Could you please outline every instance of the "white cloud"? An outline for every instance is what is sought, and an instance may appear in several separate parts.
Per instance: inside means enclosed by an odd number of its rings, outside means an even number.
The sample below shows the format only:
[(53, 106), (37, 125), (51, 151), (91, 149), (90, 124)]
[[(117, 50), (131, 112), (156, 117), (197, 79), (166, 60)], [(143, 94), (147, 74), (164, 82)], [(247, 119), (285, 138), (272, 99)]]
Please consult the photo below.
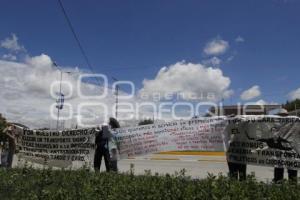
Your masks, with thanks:
[(224, 53), (228, 50), (229, 46), (229, 43), (226, 41), (219, 38), (216, 38), (211, 41), (207, 43), (204, 49), (205, 50), (203, 50), (206, 55), (219, 55)]
[(269, 103), (265, 101), (266, 100), (261, 99), (257, 101), (256, 100), (255, 104), (260, 105), (267, 105)]
[(262, 99), (259, 100), (254, 103), (257, 105), (280, 105), (278, 103), (273, 101), (269, 102)]
[[(52, 66), (52, 62), (50, 57), (44, 54), (33, 57), (32, 58), (28, 57), (26, 61), (22, 63), (18, 62), (0, 60), (0, 73), (2, 77), (0, 80), (0, 111), (9, 121), (22, 123), (30, 127), (36, 128), (49, 127), (55, 128), (56, 120), (50, 117), (50, 108), (56, 99), (51, 97), (50, 92), (50, 86), (55, 81), (59, 81), (60, 77), (60, 71)], [(81, 73), (76, 69), (74, 69), (72, 74), (63, 73), (63, 81), (70, 83), (73, 89), (73, 95), (69, 98), (65, 100), (65, 108), (61, 111), (61, 116), (66, 116), (69, 110), (67, 104), (72, 105), (73, 111), (73, 115), (72, 119), (66, 121), (66, 123), (76, 124), (77, 117), (83, 117), (91, 116), (95, 117), (88, 123), (95, 125), (99, 124), (104, 120), (102, 106), (94, 106), (84, 110), (81, 114), (77, 112), (78, 106), (81, 103), (100, 103), (99, 99), (83, 99), (78, 96), (77, 83), (78, 77)], [(88, 83), (83, 83), (81, 87), (84, 94), (93, 95), (97, 94), (104, 88), (99, 86), (94, 86)], [(107, 98), (101, 99), (101, 103), (107, 105), (109, 109), (113, 109), (114, 96), (111, 90), (108, 90)], [(69, 87), (63, 84), (62, 91), (66, 96), (69, 91)], [(112, 116), (112, 110), (108, 110), (108, 116)], [(55, 86), (53, 91), (58, 91), (58, 85)]]
[(229, 77), (224, 76), (222, 70), (217, 68), (207, 67), (200, 64), (189, 63), (183, 62), (178, 62), (173, 65), (166, 67), (161, 68), (156, 76), (153, 80), (149, 80), (145, 79), (143, 82), (143, 87), (140, 91), (140, 93), (144, 93), (151, 94), (159, 93), (162, 95), (169, 93), (183, 93), (188, 98), (192, 93), (198, 97), (205, 93), (209, 93), (214, 94), (215, 98), (214, 100), (219, 100), (226, 97), (230, 96), (232, 92), (229, 88), (231, 82)]
[(229, 98), (234, 94), (234, 90), (230, 89), (226, 91), (225, 91), (223, 95), (223, 97), (224, 99)]
[[(51, 97), (50, 92), (50, 87), (53, 82), (60, 80), (60, 71), (53, 66), (51, 58), (44, 54), (39, 55), (41, 56), (29, 57), (23, 62), (8, 61), (0, 59), (0, 72), (3, 76), (0, 80), (0, 111), (9, 121), (21, 123), (32, 128), (42, 128), (47, 127), (56, 128), (56, 118), (51, 118), (50, 111), (51, 104), (55, 103), (56, 99)], [(108, 95), (101, 99), (90, 98), (86, 99), (79, 97), (79, 92), (77, 86), (77, 82), (80, 75), (84, 73), (77, 68), (69, 67), (60, 67), (63, 71), (73, 72), (71, 73), (63, 73), (63, 80), (69, 83), (73, 87), (73, 92), (70, 98), (65, 98), (65, 106), (60, 115), (65, 117), (70, 111), (68, 104), (72, 106), (73, 112), (72, 118), (64, 122), (66, 128), (76, 126), (78, 118), (83, 118), (92, 117), (88, 122), (89, 126), (95, 126), (101, 124), (105, 117), (109, 117), (114, 116), (115, 100), (115, 96), (112, 90), (107, 88)], [(129, 107), (122, 107), (120, 103), (132, 103), (133, 107), (137, 103), (141, 103), (144, 101), (135, 97), (127, 100), (123, 99), (119, 99), (119, 107), (118, 118), (121, 119), (133, 114), (138, 113), (138, 115), (132, 117), (121, 121), (122, 125), (136, 125), (140, 118), (153, 118), (153, 110), (146, 107), (142, 107), (138, 110), (134, 107), (133, 112), (123, 111)], [(104, 87), (85, 82), (81, 83), (81, 90), (83, 94), (91, 96), (100, 95), (99, 93), (103, 91)], [(95, 105), (85, 108), (80, 114), (78, 111), (79, 105), (83, 103), (86, 104)], [(62, 93), (67, 95), (70, 91), (68, 86), (63, 84), (62, 87)], [(107, 115), (104, 117), (104, 112), (103, 105), (108, 106)], [(129, 95), (120, 90), (118, 95)], [(59, 88), (57, 84), (53, 91), (58, 92)], [(54, 110), (55, 117), (57, 111)]]
[(231, 54), (228, 58), (227, 56), (226, 62), (231, 62), (237, 55), (237, 51), (233, 51), (229, 54)]
[[(18, 39), (16, 35), (12, 34), (12, 36), (1, 41), (0, 46), (9, 50), (11, 52), (0, 56), (0, 74), (2, 74), (0, 81), (0, 111), (9, 121), (18, 122), (33, 128), (37, 128), (50, 127), (55, 128), (56, 124), (56, 120), (50, 117), (50, 108), (56, 99), (51, 97), (50, 92), (50, 86), (55, 81), (59, 81), (60, 77), (60, 71), (54, 67), (51, 58), (45, 54), (37, 56), (31, 57), (27, 55), (24, 61), (17, 61), (17, 53), (26, 52), (24, 47), (18, 43)], [(154, 80), (143, 80), (144, 87), (139, 92), (155, 93), (174, 92), (182, 92), (189, 94), (203, 95), (205, 93), (213, 93), (215, 96), (215, 100), (228, 97), (232, 95), (233, 91), (229, 89), (230, 83), (230, 78), (224, 76), (222, 70), (192, 63), (179, 62), (171, 66), (162, 68), (158, 73)], [(65, 99), (65, 107), (61, 112), (61, 116), (66, 116), (69, 111), (67, 104), (70, 104), (73, 109), (73, 115), (71, 119), (65, 121), (67, 127), (76, 124), (78, 117), (92, 117), (89, 123), (91, 125), (98, 125), (103, 122), (104, 118), (103, 114), (104, 110), (98, 105), (89, 108), (78, 114), (78, 108), (81, 103), (96, 104), (102, 103), (108, 107), (108, 112), (106, 117), (114, 115), (114, 107), (115, 97), (111, 89), (108, 89), (108, 95), (100, 101), (97, 99), (81, 99), (78, 94), (77, 82), (79, 75), (84, 73), (75, 67), (61, 68), (61, 69), (72, 72), (71, 74), (63, 73), (63, 81), (70, 83), (73, 89), (71, 97)], [(87, 95), (96, 95), (105, 88), (85, 82), (81, 84), (82, 91)], [(138, 113), (141, 117), (145, 117), (149, 118), (153, 116), (153, 111), (143, 107)], [(119, 101), (122, 102), (140, 103), (145, 101), (134, 96), (132, 99)], [(62, 85), (62, 91), (66, 96), (69, 91), (67, 85)], [(119, 111), (118, 118), (127, 115), (127, 113)], [(169, 114), (163, 120), (172, 120)], [(219, 61), (215, 59), (212, 60), (216, 65)], [(126, 123), (131, 124), (132, 120), (128, 119)], [(58, 92), (58, 84), (54, 89)]]
[(254, 85), (254, 86), (246, 90), (241, 94), (240, 98), (243, 100), (250, 100), (260, 96), (261, 94), (260, 87), (258, 85)]
[(215, 56), (211, 58), (203, 61), (204, 66), (205, 65), (212, 66), (219, 66), (221, 64), (222, 60), (219, 58)]
[(245, 40), (243, 37), (239, 36), (235, 39), (235, 42), (240, 43), (240, 42), (244, 42)]
[(300, 99), (300, 88), (299, 88), (295, 90), (294, 90), (289, 93), (289, 95), (288, 95), (291, 100)]
[(18, 38), (15, 34), (11, 34), (11, 37), (8, 37), (1, 41), (0, 43), (0, 47), (4, 48), (8, 50), (17, 52), (20, 51), (26, 51), (24, 47), (25, 46), (20, 45), (18, 42)]
[[(20, 62), (0, 60), (0, 74), (4, 75), (0, 80), (0, 111), (10, 122), (18, 122), (33, 128), (40, 128), (47, 127), (56, 128), (56, 118), (51, 118), (50, 111), (50, 107), (54, 104), (56, 99), (51, 97), (50, 92), (50, 86), (55, 81), (59, 81), (60, 77), (60, 71), (53, 66), (50, 56), (43, 54), (42, 55), (33, 57), (28, 57), (24, 62)], [(160, 70), (160, 77), (163, 79), (170, 75), (170, 80), (166, 80), (169, 85), (165, 85), (167, 89), (171, 89), (172, 81), (179, 80), (175, 87), (181, 88), (185, 92), (185, 88), (189, 88), (187, 92), (196, 92), (203, 91), (214, 92), (223, 97), (230, 95), (232, 91), (227, 89), (230, 83), (230, 79), (223, 76), (222, 71), (218, 69), (206, 68), (199, 64), (177, 63), (168, 70), (167, 68)], [(64, 122), (65, 127), (75, 127), (78, 117), (93, 117), (88, 123), (90, 127), (101, 124), (104, 119), (104, 111), (102, 107), (99, 103), (106, 105), (108, 109), (107, 117), (114, 116), (115, 101), (115, 97), (112, 90), (108, 88), (108, 95), (102, 99), (83, 99), (78, 96), (77, 80), (79, 75), (83, 73), (77, 69), (63, 67), (63, 71), (71, 71), (71, 74), (63, 73), (63, 80), (71, 84), (73, 91), (71, 97), (65, 99), (65, 107), (61, 112), (60, 116), (66, 116), (70, 110), (67, 104), (71, 105), (73, 109), (73, 115), (71, 119)], [(119, 119), (128, 115), (138, 113), (139, 115), (122, 121), (127, 125), (135, 125), (139, 118), (152, 118), (154, 111), (144, 106), (137, 111), (135, 107), (132, 114), (121, 110), (124, 109), (119, 103), (119, 112), (118, 117)], [(85, 82), (81, 86), (83, 93), (87, 95), (95, 95), (105, 88)], [(138, 103), (142, 103), (146, 101), (134, 96), (132, 99), (119, 101), (123, 103), (130, 103), (134, 106)], [(81, 103), (97, 105), (90, 107), (79, 113), (77, 109)], [(66, 96), (69, 91), (67, 85), (62, 85), (62, 91)], [(171, 113), (167, 113), (167, 115), (163, 116), (163, 120), (172, 120)], [(155, 83), (150, 83), (145, 81), (145, 89), (149, 90), (148, 86)], [(153, 88), (155, 92), (159, 91), (165, 87)], [(120, 95), (128, 95), (121, 91), (120, 91)], [(181, 77), (188, 77), (191, 75), (190, 80)], [(58, 92), (58, 84), (54, 90)], [(54, 108), (54, 116), (56, 116), (56, 111)], [(154, 102), (158, 107), (159, 102)]]
[(233, 60), (235, 56), (236, 55), (232, 55), (227, 58), (227, 62), (229, 62)]
[(2, 57), (2, 59), (6, 60), (10, 60), (14, 61), (18, 59), (17, 58), (16, 55), (10, 54), (4, 54)]

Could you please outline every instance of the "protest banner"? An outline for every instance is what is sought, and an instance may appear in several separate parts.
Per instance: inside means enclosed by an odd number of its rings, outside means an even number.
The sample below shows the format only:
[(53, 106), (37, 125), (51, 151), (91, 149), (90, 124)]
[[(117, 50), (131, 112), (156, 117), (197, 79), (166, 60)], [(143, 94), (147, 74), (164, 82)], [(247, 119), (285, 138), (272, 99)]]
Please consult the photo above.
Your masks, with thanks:
[[(227, 160), (230, 162), (264, 166), (274, 166), (292, 169), (300, 169), (300, 119), (296, 117), (258, 116), (239, 116), (234, 118), (220, 117), (199, 118), (188, 120), (184, 120), (133, 127), (121, 128), (113, 130), (115, 134), (110, 143), (117, 147), (120, 159), (165, 151), (227, 151)], [(44, 130), (34, 130), (22, 129), (21, 133), (17, 139), (17, 145), (19, 150), (17, 154), (18, 159), (49, 166), (78, 168), (84, 166), (92, 167), (94, 156), (94, 144), (96, 132), (94, 128), (58, 131)]]
[(91, 167), (93, 162), (94, 154), (95, 128), (91, 128), (89, 129), (63, 130), (64, 131), (42, 130), (33, 130), (25, 129), (18, 135), (17, 140), (17, 154), (18, 161), (17, 165), (21, 165), (20, 161), (21, 162), (26, 162), (50, 166), (64, 168), (79, 168), (84, 166)]
[(239, 117), (233, 118), (227, 120), (228, 124), (226, 130), (225, 138), (227, 154), (227, 158), (229, 162), (248, 164), (252, 165), (269, 166), (292, 169), (300, 169), (300, 122), (299, 118), (295, 117), (260, 116), (243, 116)]
[(176, 121), (159, 124), (153, 124), (135, 127), (115, 129), (117, 133), (116, 138), (118, 145), (121, 158), (124, 157), (135, 156), (164, 151), (224, 151), (224, 145), (223, 134), (226, 127), (226, 121), (224, 117), (212, 117), (210, 118), (198, 118), (196, 119)]
[[(225, 117), (216, 117), (214, 118), (201, 118), (184, 121), (183, 120), (135, 127), (121, 128), (115, 130), (115, 137), (111, 139), (110, 144), (116, 144), (119, 154), (118, 158), (127, 158), (131, 156), (136, 156), (165, 151), (219, 151), (224, 151), (223, 135), (219, 134), (224, 132), (226, 125)], [(89, 129), (67, 130), (62, 131), (44, 130), (34, 130), (22, 129), (17, 140), (17, 145), (19, 150), (17, 154), (18, 160), (24, 160), (31, 163), (36, 163), (49, 166), (78, 168), (84, 165), (91, 167), (93, 162), (94, 156), (95, 129), (91, 128)]]

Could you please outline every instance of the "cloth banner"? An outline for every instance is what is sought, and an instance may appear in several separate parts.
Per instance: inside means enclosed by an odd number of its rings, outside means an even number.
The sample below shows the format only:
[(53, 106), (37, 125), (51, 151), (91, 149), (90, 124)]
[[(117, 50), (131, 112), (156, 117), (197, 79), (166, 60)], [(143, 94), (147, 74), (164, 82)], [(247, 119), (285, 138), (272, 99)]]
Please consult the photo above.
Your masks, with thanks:
[(136, 156), (165, 151), (224, 151), (223, 133), (226, 127), (226, 121), (224, 117), (213, 117), (209, 118), (202, 118), (185, 121), (175, 121), (167, 123), (145, 125), (136, 127), (116, 129), (116, 138), (121, 158), (124, 157)]
[(300, 122), (299, 118), (295, 117), (260, 116), (243, 116), (235, 118), (227, 119), (227, 124), (225, 136), (227, 159), (230, 162), (264, 166), (271, 166), (292, 169), (300, 169)]
[[(296, 169), (300, 168), (300, 121), (298, 117), (257, 116), (239, 116), (237, 117), (211, 117), (177, 121), (133, 127), (115, 129), (113, 132), (114, 137), (109, 142), (110, 150), (117, 148), (118, 156), (114, 155), (114, 159), (119, 158), (125, 158), (159, 152), (166, 151), (226, 151), (229, 162), (266, 166), (274, 166), (292, 169)], [(25, 162), (57, 167), (72, 168), (79, 168), (83, 166), (92, 167), (94, 158), (94, 146), (96, 130), (93, 128), (59, 131), (47, 130), (34, 130), (22, 129), (18, 126), (17, 148), (18, 166)]]
[[(206, 118), (194, 119), (186, 121), (177, 121), (159, 124), (154, 124), (128, 128), (119, 128), (112, 132), (114, 136), (109, 143), (109, 148), (112, 153), (112, 148), (117, 148), (118, 158), (127, 158), (133, 156), (137, 156), (164, 151), (224, 151), (223, 134), (226, 127), (226, 122), (224, 117), (216, 117), (214, 118)], [(26, 129), (22, 130), (17, 139), (18, 152), (16, 157), (23, 162), (17, 162), (19, 166), (25, 162), (57, 167), (64, 167), (79, 168), (85, 165), (91, 167), (94, 159), (94, 144), (96, 131), (93, 127), (89, 129), (67, 130), (63, 131), (43, 130), (30, 130)]]
[(17, 167), (25, 164), (36, 164), (62, 168), (71, 168), (92, 167), (94, 156), (94, 152), (95, 134), (96, 132), (94, 128), (86, 129), (66, 130), (62, 131), (44, 130), (33, 130), (23, 129), (19, 135), (18, 133), (16, 142), (17, 146)]

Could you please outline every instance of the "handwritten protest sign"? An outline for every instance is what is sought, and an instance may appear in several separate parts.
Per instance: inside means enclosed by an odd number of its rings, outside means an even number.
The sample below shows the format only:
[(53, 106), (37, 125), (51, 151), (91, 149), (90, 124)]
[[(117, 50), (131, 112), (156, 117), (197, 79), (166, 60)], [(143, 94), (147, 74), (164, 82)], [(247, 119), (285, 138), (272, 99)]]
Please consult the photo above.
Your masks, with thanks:
[(18, 136), (17, 145), (19, 149), (17, 155), (19, 159), (25, 160), (29, 162), (52, 166), (61, 167), (81, 167), (84, 165), (91, 165), (93, 160), (94, 152), (95, 129), (84, 129), (70, 130), (60, 131), (38, 130), (32, 130), (24, 129), (22, 134)]
[(225, 141), (227, 142), (227, 158), (230, 162), (264, 166), (273, 166), (291, 169), (300, 169), (300, 120), (296, 117), (291, 117), (261, 116), (243, 116), (238, 118), (228, 119), (228, 124), (226, 130), (227, 132)]
[(119, 149), (121, 157), (135, 156), (164, 151), (224, 151), (223, 136), (222, 134), (226, 127), (226, 121), (221, 117), (217, 117), (215, 118), (202, 118), (185, 121), (175, 121), (167, 123), (146, 125), (137, 127), (125, 128), (117, 129), (117, 136), (116, 138), (119, 145)]
[[(232, 118), (221, 117), (201, 118), (169, 122), (158, 124), (153, 124), (135, 127), (120, 128), (115, 130), (115, 136), (110, 144), (115, 143), (118, 149), (120, 158), (125, 158), (164, 151), (226, 151), (229, 162), (259, 165), (264, 166), (274, 166), (292, 169), (300, 169), (300, 121), (298, 117), (255, 116), (239, 116)], [(92, 167), (94, 155), (95, 128), (84, 129), (57, 131), (32, 130), (24, 129), (18, 138), (17, 143), (19, 150), (17, 154), (18, 158), (34, 163), (45, 164), (49, 166), (66, 167), (81, 167), (85, 165)]]

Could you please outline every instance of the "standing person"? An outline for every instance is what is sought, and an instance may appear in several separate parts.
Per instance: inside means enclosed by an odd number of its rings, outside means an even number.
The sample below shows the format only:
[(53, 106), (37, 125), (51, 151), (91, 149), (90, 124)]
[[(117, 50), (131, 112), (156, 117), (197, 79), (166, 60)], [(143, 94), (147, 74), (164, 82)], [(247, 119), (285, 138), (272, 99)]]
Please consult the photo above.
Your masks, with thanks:
[[(117, 161), (118, 163), (118, 153), (117, 142), (114, 137), (112, 137), (109, 143), (110, 151), (110, 156), (111, 154), (110, 161), (110, 166), (112, 171), (117, 172), (118, 170)], [(120, 124), (119, 123), (116, 119), (111, 117), (109, 120), (109, 124), (112, 131), (117, 128), (120, 128)]]
[(6, 166), (7, 168), (11, 168), (12, 166), (14, 156), (16, 149), (16, 137), (15, 133), (16, 131), (14, 126), (10, 125), (3, 131), (8, 137), (7, 136), (8, 142), (7, 155), (6, 162)]
[(0, 161), (0, 166), (3, 167), (7, 167), (7, 163), (8, 151), (8, 142), (4, 142), (2, 146), (1, 154), (0, 155), (1, 155), (0, 158), (1, 156)]
[(106, 171), (109, 172), (110, 170), (110, 161), (109, 146), (108, 144), (110, 136), (110, 133), (108, 129), (108, 125), (107, 124), (103, 124), (101, 128), (101, 130), (99, 130), (96, 136), (95, 143), (96, 147), (94, 161), (94, 167), (95, 171), (100, 171), (101, 164), (102, 158), (103, 156), (105, 161)]
[(2, 156), (4, 148), (3, 142), (0, 142), (0, 168), (2, 165)]
[(234, 122), (235, 120), (240, 118), (234, 116), (230, 116), (229, 123), (226, 128), (225, 130), (225, 134), (226, 138), (224, 138), (226, 143), (227, 157), (226, 155), (229, 172), (229, 177), (238, 180), (246, 180), (246, 176), (247, 166), (245, 163), (231, 162), (229, 158), (229, 157), (231, 153), (230, 153), (234, 147), (236, 141), (243, 141), (243, 137), (245, 137), (245, 127), (241, 126), (239, 122)]
[(118, 172), (118, 166), (117, 164), (118, 158), (117, 154), (118, 155), (116, 144), (115, 146), (114, 142), (110, 142), (110, 148), (111, 146), (110, 153), (111, 157), (110, 158), (110, 167), (111, 171), (116, 172)]
[[(274, 167), (274, 179), (273, 179), (275, 183), (281, 182), (284, 178), (284, 168), (282, 167)], [(293, 181), (297, 181), (297, 170), (289, 169), (288, 170), (288, 179)], [(288, 113), (286, 109), (279, 109), (277, 113), (275, 114), (281, 117), (287, 117), (288, 115)]]

